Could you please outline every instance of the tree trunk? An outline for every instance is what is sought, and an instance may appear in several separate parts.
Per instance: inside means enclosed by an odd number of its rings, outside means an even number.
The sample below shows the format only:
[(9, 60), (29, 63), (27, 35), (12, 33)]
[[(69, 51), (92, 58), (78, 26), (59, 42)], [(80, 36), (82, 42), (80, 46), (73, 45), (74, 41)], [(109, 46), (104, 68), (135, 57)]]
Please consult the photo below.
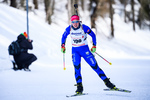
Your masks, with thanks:
[(84, 0), (81, 0), (81, 7), (84, 12)]
[[(92, 0), (94, 1), (91, 0), (91, 4), (90, 3), (92, 12), (91, 17), (91, 28), (96, 28), (96, 24), (95, 23), (97, 16), (97, 11), (98, 1), (96, 0)], [(92, 4), (93, 3), (95, 4)], [(94, 6), (93, 7), (93, 5), (94, 5)]]
[(127, 2), (128, 1), (124, 0), (124, 22), (126, 23), (127, 22), (126, 18), (127, 14), (126, 9)]
[(45, 0), (48, 4), (49, 5), (45, 4), (46, 6), (46, 11), (47, 9), (46, 16), (46, 22), (47, 20), (49, 25), (50, 24), (52, 23), (51, 16), (53, 15), (54, 11), (55, 0)]
[(142, 28), (141, 21), (142, 18), (141, 13), (142, 9), (141, 11), (142, 8), (139, 9), (138, 20), (137, 19), (140, 29)]
[(113, 18), (113, 11), (112, 4), (112, 0), (110, 0), (110, 4), (109, 2), (110, 6), (110, 12), (111, 24), (111, 36), (114, 37), (114, 31)]
[(33, 4), (35, 5), (35, 9), (38, 9), (38, 0), (33, 0)]
[(10, 6), (14, 7), (15, 9), (17, 6), (16, 0), (10, 0)]
[(47, 14), (47, 13), (49, 5), (49, 0), (44, 0), (45, 10), (46, 16)]
[(20, 0), (21, 7), (24, 7), (25, 0)]
[(71, 11), (71, 0), (68, 0), (68, 23), (70, 24), (71, 23), (70, 18), (72, 14)]
[(134, 15), (135, 17), (134, 10), (134, 0), (131, 0), (132, 13), (132, 17), (133, 25), (133, 29), (135, 32), (135, 20)]
[(78, 0), (76, 0), (74, 1), (76, 2), (72, 2), (75, 0), (69, 0), (68, 1), (68, 23), (71, 23), (70, 19), (72, 15), (76, 14), (74, 6), (74, 4), (78, 4)]

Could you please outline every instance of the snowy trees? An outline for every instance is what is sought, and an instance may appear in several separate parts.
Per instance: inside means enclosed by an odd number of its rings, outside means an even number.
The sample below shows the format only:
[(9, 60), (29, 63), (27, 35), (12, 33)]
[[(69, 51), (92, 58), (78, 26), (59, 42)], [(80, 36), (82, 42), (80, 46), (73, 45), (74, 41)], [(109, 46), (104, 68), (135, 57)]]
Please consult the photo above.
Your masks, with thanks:
[(138, 17), (137, 22), (141, 29), (147, 27), (145, 26), (149, 26), (149, 30), (150, 28), (150, 0), (137, 0), (139, 1), (141, 6), (140, 7), (138, 14)]
[[(139, 25), (139, 26), (141, 29), (148, 28), (150, 29), (150, 0), (64, 0), (66, 3), (66, 10), (68, 10), (68, 21), (70, 21), (69, 18), (74, 14), (75, 14), (74, 4), (78, 4), (78, 5), (83, 11), (87, 10), (90, 12), (90, 16), (89, 16), (91, 20), (90, 22), (91, 24), (91, 28), (96, 28), (96, 22), (98, 17), (101, 16), (101, 18), (109, 17), (111, 21), (110, 26), (111, 32), (111, 36), (114, 37), (113, 14), (116, 13), (116, 10), (120, 12), (120, 16), (123, 16), (126, 23), (131, 22), (133, 22), (133, 30), (135, 30), (136, 29), (135, 24)], [(34, 11), (34, 9), (39, 9), (39, 5), (40, 5), (44, 6), (46, 14), (46, 21), (50, 24), (52, 23), (52, 19), (51, 18), (54, 13), (55, 8), (56, 9), (59, 10), (55, 7), (55, 3), (61, 2), (58, 0), (29, 0), (30, 4), (32, 3), (32, 5), (30, 6), (30, 10)], [(17, 8), (21, 8), (26, 9), (26, 0), (4, 0), (1, 2), (6, 3), (11, 6)], [(121, 7), (117, 8), (115, 7), (119, 5)], [(78, 11), (79, 13), (80, 15), (80, 11)], [(90, 9), (87, 9), (88, 8)]]
[(97, 19), (98, 16), (101, 16), (103, 18), (107, 16), (108, 13), (111, 20), (110, 26), (111, 30), (111, 37), (114, 37), (114, 29), (113, 20), (113, 16), (114, 10), (112, 6), (114, 2), (114, 0), (90, 0), (90, 11), (92, 12), (91, 15), (91, 28), (96, 28), (96, 24), (95, 23)]
[[(134, 22), (133, 23), (133, 30), (137, 29), (135, 28), (135, 24), (139, 25), (139, 26), (141, 29), (148, 28), (148, 26), (150, 30), (150, 16), (149, 18), (150, 14), (150, 5), (149, 7), (150, 3), (150, 0), (120, 0), (120, 1), (124, 7), (124, 20), (126, 23), (130, 21)], [(131, 8), (129, 11), (129, 6), (131, 6)]]

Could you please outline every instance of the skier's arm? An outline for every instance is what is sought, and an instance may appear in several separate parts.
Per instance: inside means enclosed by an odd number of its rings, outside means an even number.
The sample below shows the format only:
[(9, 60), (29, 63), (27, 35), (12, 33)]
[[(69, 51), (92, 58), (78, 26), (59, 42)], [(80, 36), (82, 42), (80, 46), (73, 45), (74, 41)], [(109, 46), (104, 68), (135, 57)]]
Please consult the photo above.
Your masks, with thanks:
[(61, 46), (63, 43), (65, 46), (66, 39), (67, 37), (70, 33), (70, 26), (68, 26), (62, 36), (61, 42)]
[(92, 37), (93, 45), (97, 46), (96, 45), (96, 36), (94, 32), (87, 26), (83, 24), (83, 28), (84, 32), (91, 36)]

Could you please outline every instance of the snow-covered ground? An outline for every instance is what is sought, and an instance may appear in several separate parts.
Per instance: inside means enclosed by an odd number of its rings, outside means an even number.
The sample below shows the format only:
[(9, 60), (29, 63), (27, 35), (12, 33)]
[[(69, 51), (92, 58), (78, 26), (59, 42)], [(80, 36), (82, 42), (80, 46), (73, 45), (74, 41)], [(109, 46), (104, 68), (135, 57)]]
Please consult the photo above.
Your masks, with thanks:
[[(62, 16), (67, 17), (67, 10), (65, 14), (64, 12), (65, 6), (60, 5), (58, 1), (57, 5), (59, 5), (57, 9), (62, 8), (62, 11), (55, 11), (55, 15), (53, 19), (55, 23), (51, 25), (46, 24), (41, 12), (37, 11), (37, 15), (31, 12), (29, 14), (29, 34), (31, 39), (33, 39), (33, 43), (34, 49), (28, 52), (34, 53), (37, 57), (39, 59), (30, 66), (31, 72), (19, 71), (12, 71), (12, 65), (10, 61), (11, 57), (9, 57), (8, 52), (8, 45), (14, 40), (16, 40), (17, 36), (22, 32), (26, 31), (26, 12), (8, 6), (0, 3), (0, 100), (67, 100), (66, 95), (73, 94), (76, 89), (75, 85), (74, 70), (71, 59), (71, 48), (70, 37), (68, 36), (66, 47), (67, 51), (65, 55), (66, 55), (66, 70), (63, 70), (63, 57), (60, 51), (61, 39), (62, 34), (67, 26), (67, 18), (61, 17)], [(105, 20), (99, 18), (97, 22), (98, 27), (97, 32), (97, 52), (113, 64), (110, 65), (98, 56), (96, 54), (95, 56), (99, 65), (104, 71), (106, 74), (117, 87), (123, 88), (133, 91), (130, 93), (110, 92), (102, 91), (106, 87), (102, 81), (86, 62), (82, 58), (82, 71), (84, 91), (85, 93), (89, 93), (89, 95), (70, 98), (68, 99), (75, 100), (100, 100), (98, 99), (107, 100), (149, 100), (150, 98), (149, 89), (150, 91), (150, 66), (149, 68), (150, 62), (150, 31), (146, 30), (139, 30), (137, 25), (135, 33), (132, 29), (132, 23), (125, 24), (119, 16), (115, 13), (114, 18), (115, 34), (115, 38), (111, 40), (106, 38), (109, 34), (108, 34), (110, 29), (108, 24), (110, 20), (106, 18)], [(86, 11), (80, 15), (89, 15)], [(90, 23), (85, 21), (83, 16), (83, 23)], [(89, 45), (91, 48), (90, 40), (89, 38)]]

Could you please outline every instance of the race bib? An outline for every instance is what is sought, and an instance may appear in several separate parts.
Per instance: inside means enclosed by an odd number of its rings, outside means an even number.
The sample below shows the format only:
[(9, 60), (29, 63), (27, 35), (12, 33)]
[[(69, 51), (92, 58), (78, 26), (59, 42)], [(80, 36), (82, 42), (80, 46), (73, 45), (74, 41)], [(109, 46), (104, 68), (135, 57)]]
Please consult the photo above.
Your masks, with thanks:
[(71, 29), (70, 33), (72, 44), (73, 47), (77, 47), (87, 45), (88, 44), (86, 38), (87, 38), (87, 34), (85, 34), (83, 29), (80, 27), (79, 29), (75, 30)]

